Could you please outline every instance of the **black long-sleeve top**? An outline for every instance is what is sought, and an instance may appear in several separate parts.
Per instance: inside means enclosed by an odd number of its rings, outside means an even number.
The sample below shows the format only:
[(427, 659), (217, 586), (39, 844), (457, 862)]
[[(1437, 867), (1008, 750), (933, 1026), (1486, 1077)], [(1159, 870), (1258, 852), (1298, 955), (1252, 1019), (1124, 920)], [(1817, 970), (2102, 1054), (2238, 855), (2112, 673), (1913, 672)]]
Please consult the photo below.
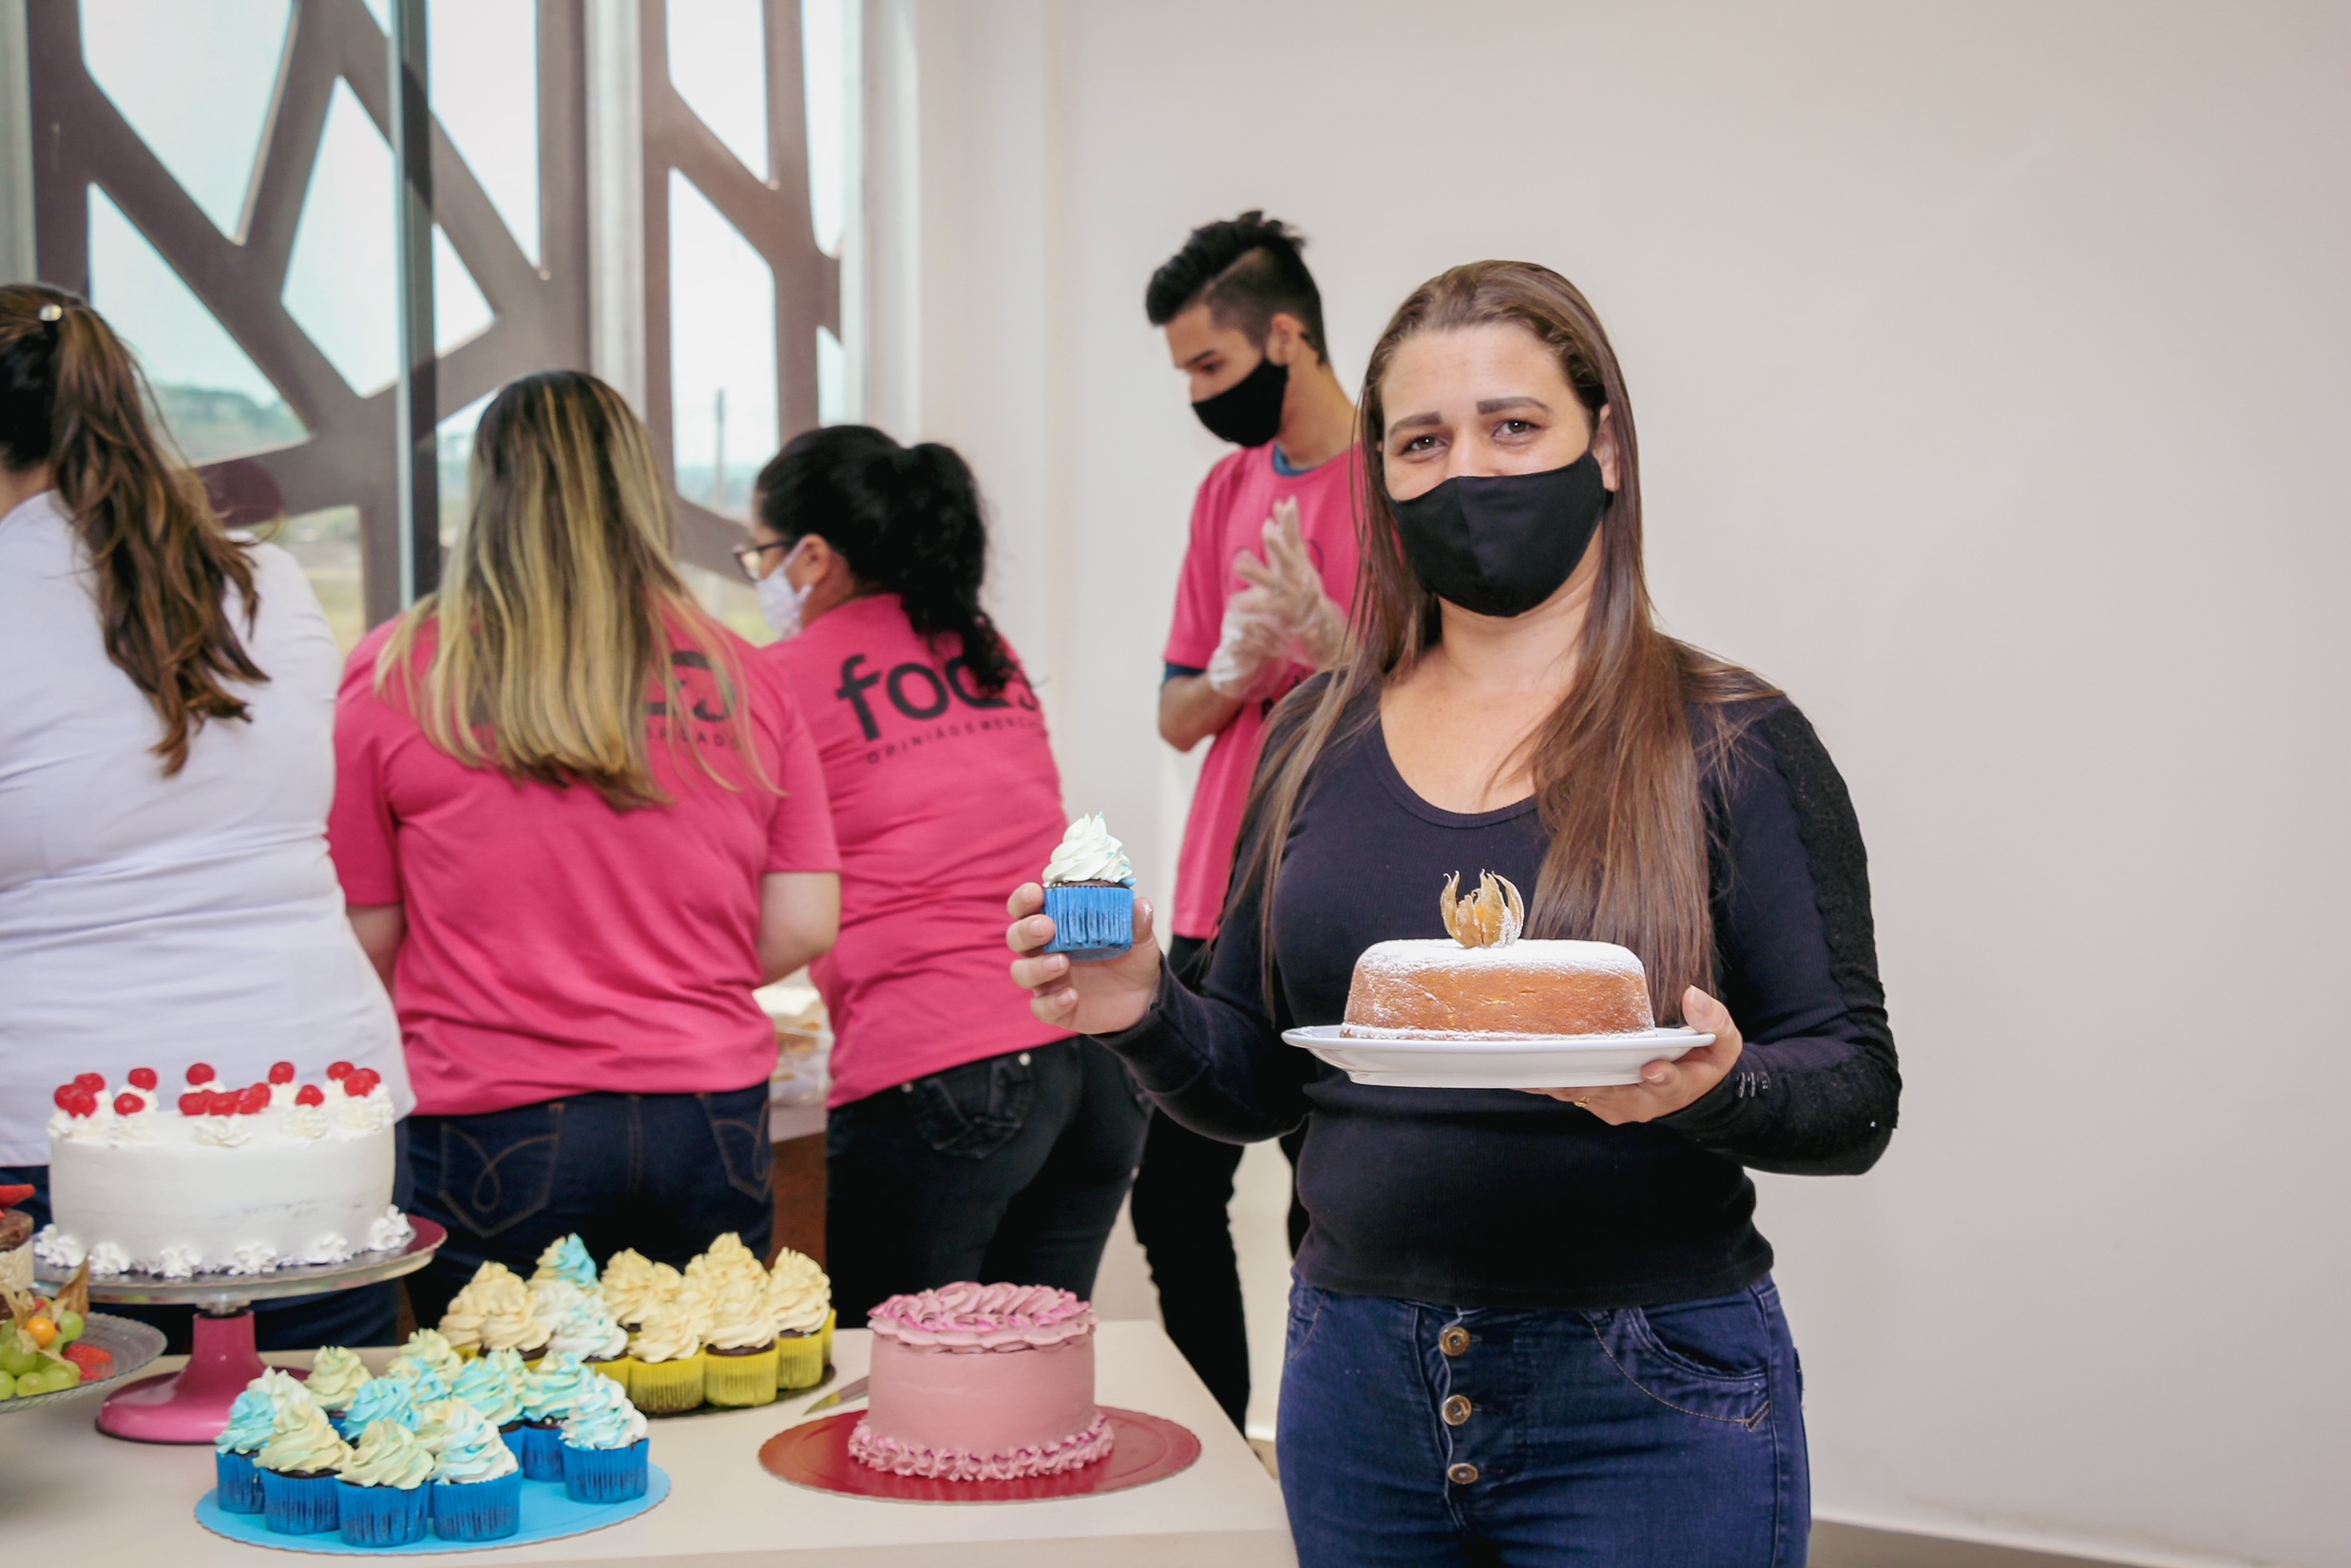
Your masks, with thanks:
[(1302, 1277), (1321, 1289), (1462, 1306), (1595, 1310), (1692, 1299), (1739, 1290), (1768, 1272), (1772, 1252), (1751, 1223), (1756, 1194), (1745, 1168), (1805, 1174), (1859, 1174), (1884, 1150), (1894, 1126), (1901, 1080), (1877, 972), (1864, 849), (1844, 784), (1806, 718), (1776, 696), (1750, 707), (1743, 738), (1703, 782), (1713, 843), (1712, 897), (1718, 994), (1747, 1041), (1735, 1070), (1702, 1100), (1654, 1123), (1612, 1127), (1562, 1101), (1513, 1091), (1362, 1086), (1278, 1037), (1283, 1028), (1340, 1022), (1356, 956), (1378, 940), (1443, 936), (1436, 895), (1447, 875), (1491, 870), (1532, 890), (1548, 844), (1533, 801), (1477, 815), (1443, 812), (1415, 795), (1395, 769), (1375, 715), (1359, 714), (1316, 763), (1293, 817), (1271, 920), (1276, 1006), (1269, 1017), (1261, 979), (1260, 907), (1254, 888), (1237, 887), (1198, 994), (1163, 978), (1154, 1008), (1135, 1029), (1105, 1038), (1164, 1111), (1206, 1137), (1251, 1142), (1306, 1125), (1296, 1179), (1311, 1223), (1296, 1260)]

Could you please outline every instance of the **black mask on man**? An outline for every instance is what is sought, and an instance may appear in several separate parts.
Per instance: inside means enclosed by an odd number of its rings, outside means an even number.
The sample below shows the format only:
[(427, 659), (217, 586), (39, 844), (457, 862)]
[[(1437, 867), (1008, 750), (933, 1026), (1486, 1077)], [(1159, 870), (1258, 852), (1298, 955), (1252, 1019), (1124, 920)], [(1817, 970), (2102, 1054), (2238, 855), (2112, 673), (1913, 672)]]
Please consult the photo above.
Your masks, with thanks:
[(1405, 555), (1423, 585), (1443, 600), (1483, 616), (1515, 617), (1530, 610), (1555, 594), (1579, 564), (1610, 502), (1597, 460), (1590, 452), (1565, 467), (1532, 473), (1449, 478), (1417, 498), (1391, 501)]
[(1261, 355), (1260, 364), (1234, 385), (1211, 397), (1194, 402), (1192, 408), (1204, 426), (1218, 439), (1245, 448), (1261, 447), (1272, 441), (1279, 432), (1289, 369)]

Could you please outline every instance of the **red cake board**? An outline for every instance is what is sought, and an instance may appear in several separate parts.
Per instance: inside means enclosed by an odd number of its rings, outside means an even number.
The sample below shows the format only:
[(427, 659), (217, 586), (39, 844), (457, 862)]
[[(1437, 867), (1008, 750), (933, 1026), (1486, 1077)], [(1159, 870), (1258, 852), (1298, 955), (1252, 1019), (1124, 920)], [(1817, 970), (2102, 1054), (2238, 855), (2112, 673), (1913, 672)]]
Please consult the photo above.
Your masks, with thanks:
[(1114, 1450), (1105, 1460), (1068, 1473), (1006, 1481), (960, 1482), (893, 1475), (858, 1463), (849, 1453), (850, 1437), (864, 1412), (850, 1411), (788, 1428), (761, 1446), (759, 1463), (771, 1473), (789, 1482), (837, 1494), (912, 1502), (953, 1503), (1022, 1502), (1100, 1495), (1143, 1485), (1185, 1470), (1198, 1459), (1202, 1447), (1196, 1435), (1173, 1421), (1141, 1412), (1105, 1407), (1114, 1434)]

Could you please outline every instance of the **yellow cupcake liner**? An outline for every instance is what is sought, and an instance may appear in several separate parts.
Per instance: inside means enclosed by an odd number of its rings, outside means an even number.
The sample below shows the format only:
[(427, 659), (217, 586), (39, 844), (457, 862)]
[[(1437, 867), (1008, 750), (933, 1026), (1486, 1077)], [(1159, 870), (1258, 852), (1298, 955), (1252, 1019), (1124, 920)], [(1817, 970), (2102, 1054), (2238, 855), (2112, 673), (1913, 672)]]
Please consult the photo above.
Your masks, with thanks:
[(781, 1337), (777, 1343), (776, 1386), (780, 1393), (813, 1387), (822, 1381), (827, 1359), (824, 1350), (827, 1336), (821, 1331), (795, 1337)]
[(777, 1348), (774, 1344), (756, 1353), (733, 1355), (704, 1351), (704, 1387), (706, 1402), (714, 1406), (747, 1407), (773, 1403), (777, 1393)]
[(837, 1312), (830, 1309), (820, 1333), (822, 1365), (831, 1365)]
[(624, 1391), (631, 1388), (634, 1370), (640, 1364), (633, 1355), (624, 1355), (614, 1359), (587, 1363), (588, 1367), (619, 1383)]
[(630, 1372), (629, 1391), (632, 1402), (644, 1414), (673, 1414), (698, 1407), (704, 1402), (705, 1356), (699, 1349), (688, 1358), (657, 1362), (639, 1361)]

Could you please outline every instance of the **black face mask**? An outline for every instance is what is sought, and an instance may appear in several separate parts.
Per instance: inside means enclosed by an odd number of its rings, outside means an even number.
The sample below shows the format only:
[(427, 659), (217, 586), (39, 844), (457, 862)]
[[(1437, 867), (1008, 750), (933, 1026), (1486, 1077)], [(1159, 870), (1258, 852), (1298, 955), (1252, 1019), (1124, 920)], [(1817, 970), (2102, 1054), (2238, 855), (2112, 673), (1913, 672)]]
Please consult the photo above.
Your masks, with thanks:
[(1390, 501), (1405, 553), (1423, 585), (1443, 600), (1479, 614), (1504, 618), (1521, 615), (1550, 598), (1571, 575), (1582, 558), (1610, 502), (1596, 458), (1588, 453), (1563, 468), (1523, 474), (1454, 477), (1415, 498)]
[(1245, 448), (1260, 447), (1273, 441), (1279, 431), (1289, 369), (1262, 355), (1259, 364), (1246, 376), (1223, 392), (1191, 405), (1203, 425), (1219, 439)]

